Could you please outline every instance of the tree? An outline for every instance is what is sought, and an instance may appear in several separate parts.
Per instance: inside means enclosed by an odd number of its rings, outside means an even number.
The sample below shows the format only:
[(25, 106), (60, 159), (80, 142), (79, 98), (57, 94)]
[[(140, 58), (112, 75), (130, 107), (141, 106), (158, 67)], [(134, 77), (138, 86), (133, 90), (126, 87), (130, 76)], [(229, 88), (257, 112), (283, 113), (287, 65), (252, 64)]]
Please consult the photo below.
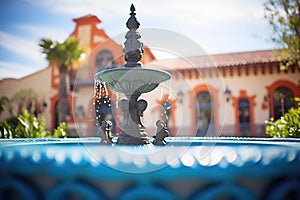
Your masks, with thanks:
[[(38, 93), (31, 88), (24, 88), (22, 89), (21, 89), (13, 95), (10, 101), (11, 101), (11, 114), (17, 116), (23, 112), (25, 110), (26, 110), (31, 114), (33, 114), (36, 118), (38, 115), (38, 114), (42, 113), (43, 107), (44, 102), (37, 100), (39, 99), (38, 94)], [(14, 111), (13, 111), (13, 107), (15, 107), (18, 109)]]
[(272, 41), (280, 45), (280, 47), (283, 51), (282, 59), (286, 61), (285, 65), (286, 66), (282, 65), (282, 69), (286, 69), (289, 65), (296, 64), (300, 68), (300, 0), (268, 0), (264, 5), (265, 13), (265, 17), (268, 21), (273, 30), (274, 33), (272, 37)]
[(0, 99), (0, 114), (4, 111), (5, 105), (6, 107), (9, 103), (9, 99), (5, 96), (1, 96)]
[(58, 93), (59, 97), (58, 104), (58, 124), (66, 121), (66, 117), (70, 112), (70, 106), (68, 102), (67, 87), (66, 82), (66, 78), (69, 70), (73, 70), (72, 69), (74, 65), (80, 58), (83, 52), (83, 50), (79, 48), (79, 41), (74, 38), (68, 38), (62, 43), (45, 38), (40, 40), (39, 46), (42, 48), (42, 53), (46, 54), (46, 58), (50, 63), (53, 62), (57, 65), (59, 72), (59, 89)]

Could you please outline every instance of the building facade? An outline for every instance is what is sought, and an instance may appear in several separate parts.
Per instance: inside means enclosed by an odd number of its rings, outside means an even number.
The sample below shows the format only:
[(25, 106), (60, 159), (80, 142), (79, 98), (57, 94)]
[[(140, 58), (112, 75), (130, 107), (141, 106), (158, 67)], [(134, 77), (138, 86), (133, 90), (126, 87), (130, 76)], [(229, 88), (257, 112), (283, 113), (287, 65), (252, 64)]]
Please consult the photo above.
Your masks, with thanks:
[[(291, 107), (297, 107), (294, 97), (300, 97), (300, 68), (296, 66), (291, 66), (285, 71), (280, 71), (280, 55), (276, 52), (271, 50), (235, 53), (156, 60), (150, 49), (144, 46), (143, 60), (144, 67), (157, 68), (165, 70), (172, 74), (172, 79), (162, 84), (152, 92), (143, 94), (141, 98), (148, 100), (148, 107), (144, 113), (143, 122), (150, 136), (155, 134), (155, 122), (159, 119), (165, 119), (172, 136), (236, 136), (265, 137), (264, 130), (264, 122), (272, 117), (277, 119)], [(71, 113), (67, 120), (69, 129), (74, 131), (73, 136), (96, 136), (97, 124), (94, 106), (97, 98), (106, 98), (110, 105), (101, 109), (103, 119), (110, 119), (114, 121), (114, 129), (117, 133), (119, 129), (119, 120), (123, 119), (117, 103), (123, 98), (122, 94), (116, 94), (104, 85), (96, 85), (94, 79), (94, 74), (104, 69), (120, 67), (124, 64), (123, 55), (123, 47), (108, 36), (98, 25), (101, 21), (91, 14), (74, 20), (76, 27), (70, 37), (78, 38), (81, 46), (87, 50), (87, 58), (69, 77), (69, 102), (71, 106)], [(5, 79), (0, 82), (0, 92), (1, 96), (11, 97), (22, 88), (32, 88), (39, 94), (39, 98), (45, 102), (43, 110), (40, 114), (46, 118), (47, 128), (52, 129), (57, 125), (57, 110), (59, 75), (55, 65), (51, 62), (47, 68), (20, 79)], [(7, 111), (0, 116), (2, 121), (9, 115)]]
[(197, 135), (200, 136), (209, 135), (263, 137), (265, 136), (265, 121), (271, 118), (278, 119), (292, 107), (298, 107), (293, 97), (299, 97), (300, 93), (299, 77), (300, 69), (296, 66), (291, 66), (285, 71), (280, 70), (280, 56), (277, 52), (270, 50), (265, 51), (245, 52), (193, 57), (185, 58), (162, 60), (158, 60), (151, 63), (154, 66), (168, 66), (169, 72), (173, 74), (173, 79), (170, 84), (173, 90), (174, 98), (182, 101), (177, 101), (176, 106), (170, 109), (170, 115), (181, 119), (173, 119), (173, 124), (178, 128), (178, 122), (184, 131), (178, 131), (193, 136)]

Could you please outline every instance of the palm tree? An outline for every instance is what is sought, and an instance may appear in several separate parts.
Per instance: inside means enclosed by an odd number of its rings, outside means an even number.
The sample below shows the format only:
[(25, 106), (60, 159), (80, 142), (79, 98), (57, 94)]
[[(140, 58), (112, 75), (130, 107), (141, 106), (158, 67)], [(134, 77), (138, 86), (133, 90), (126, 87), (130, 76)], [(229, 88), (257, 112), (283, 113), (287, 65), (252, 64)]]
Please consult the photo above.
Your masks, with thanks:
[(49, 62), (53, 62), (57, 65), (59, 72), (59, 90), (58, 92), (59, 98), (57, 106), (58, 110), (58, 124), (66, 121), (66, 117), (70, 110), (70, 106), (68, 102), (67, 95), (67, 90), (66, 79), (68, 71), (72, 69), (74, 64), (79, 60), (83, 50), (79, 48), (79, 41), (74, 38), (68, 38), (62, 43), (45, 38), (42, 38), (40, 41), (39, 46), (42, 47), (42, 53), (46, 54), (46, 58)]

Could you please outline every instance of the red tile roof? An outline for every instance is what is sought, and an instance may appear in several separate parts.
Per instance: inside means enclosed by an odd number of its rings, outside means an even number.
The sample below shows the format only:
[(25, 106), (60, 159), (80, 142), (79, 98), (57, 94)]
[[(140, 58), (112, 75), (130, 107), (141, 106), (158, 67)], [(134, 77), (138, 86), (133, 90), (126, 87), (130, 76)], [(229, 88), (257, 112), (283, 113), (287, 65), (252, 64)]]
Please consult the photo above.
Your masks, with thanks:
[(97, 24), (101, 23), (101, 21), (97, 16), (89, 14), (86, 15), (78, 18), (73, 19), (74, 22), (84, 24), (88, 24), (92, 23)]
[(220, 67), (242, 66), (244, 65), (264, 63), (270, 63), (280, 61), (280, 56), (279, 51), (269, 50), (264, 50), (262, 51), (243, 52), (235, 53), (220, 54), (210, 55), (206, 55), (196, 56), (184, 58), (164, 59), (156, 60), (146, 65), (155, 68), (174, 69), (180, 69), (197, 68)]

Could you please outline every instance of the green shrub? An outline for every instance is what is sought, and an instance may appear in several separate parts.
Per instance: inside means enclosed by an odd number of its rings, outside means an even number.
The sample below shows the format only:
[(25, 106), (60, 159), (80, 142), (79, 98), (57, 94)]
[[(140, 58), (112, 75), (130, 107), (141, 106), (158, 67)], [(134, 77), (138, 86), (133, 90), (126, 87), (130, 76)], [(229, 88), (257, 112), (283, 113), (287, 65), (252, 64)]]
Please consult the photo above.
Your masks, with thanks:
[(0, 138), (12, 138), (15, 136), (13, 136), (14, 134), (14, 130), (11, 126), (7, 121), (3, 121), (5, 122), (0, 122)]
[(23, 111), (18, 117), (18, 124), (16, 128), (15, 129), (15, 133), (16, 137), (21, 138), (38, 138), (49, 137), (49, 136), (51, 133), (47, 130), (45, 128), (45, 119), (43, 118), (37, 118), (30, 114), (26, 111)]
[(54, 131), (53, 136), (50, 131), (45, 129), (45, 119), (43, 118), (37, 118), (32, 115), (26, 111), (23, 111), (17, 118), (17, 125), (14, 126), (13, 124), (8, 121), (0, 122), (0, 138), (43, 138), (47, 137), (56, 138), (63, 138), (67, 137), (67, 124), (65, 123), (61, 123)]
[(279, 137), (284, 138), (290, 138), (288, 137), (299, 138), (300, 136), (300, 107), (296, 108), (291, 108), (284, 116), (277, 120), (276, 121), (272, 120), (266, 121), (267, 126), (266, 127), (266, 134), (267, 134), (272, 137), (279, 138)]
[(57, 138), (66, 138), (68, 136), (67, 133), (67, 124), (64, 122), (62, 122), (54, 131), (54, 133), (52, 137)]

